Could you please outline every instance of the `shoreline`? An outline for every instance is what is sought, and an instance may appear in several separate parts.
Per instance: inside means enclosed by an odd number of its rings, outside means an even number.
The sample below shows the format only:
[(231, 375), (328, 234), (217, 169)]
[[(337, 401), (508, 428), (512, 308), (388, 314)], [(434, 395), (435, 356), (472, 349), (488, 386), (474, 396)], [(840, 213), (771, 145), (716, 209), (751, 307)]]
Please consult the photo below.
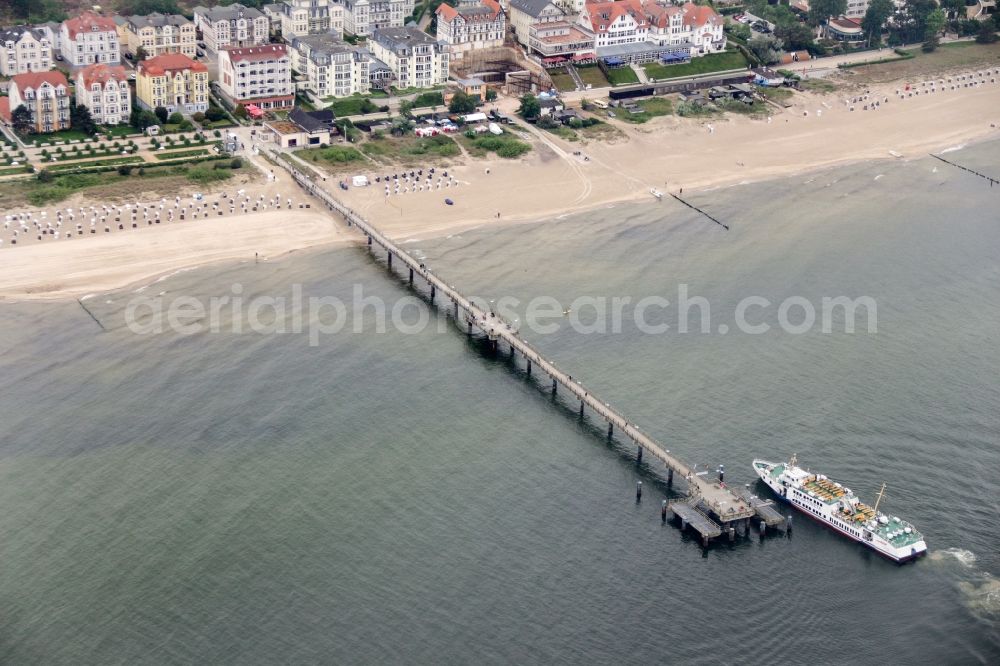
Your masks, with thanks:
[[(483, 227), (504, 227), (562, 219), (569, 216), (630, 203), (656, 202), (649, 191), (698, 193), (798, 176), (808, 178), (827, 170), (880, 161), (914, 161), (934, 153), (1000, 139), (1000, 84), (939, 93), (901, 101), (895, 98), (880, 111), (849, 111), (838, 97), (804, 92), (790, 108), (768, 120), (741, 117), (681, 118), (666, 116), (636, 127), (614, 122), (626, 136), (624, 141), (571, 143), (538, 128), (516, 129), (536, 146), (523, 160), (480, 159), (448, 168), (460, 184), (451, 189), (384, 196), (380, 185), (339, 192), (336, 177), (327, 177), (326, 187), (397, 242), (405, 244), (452, 236)], [(271, 210), (116, 233), (64, 243), (60, 239), (0, 250), (0, 302), (65, 300), (150, 284), (174, 272), (246, 259), (259, 251), (270, 260), (282, 259), (293, 252), (362, 242), (338, 217), (318, 208), (291, 214)], [(301, 200), (303, 194), (285, 173), (250, 157), (262, 171), (273, 174), (260, 191)], [(891, 97), (892, 83), (874, 95)], [(370, 175), (392, 173), (384, 166)], [(454, 205), (444, 206), (445, 197), (454, 197)]]

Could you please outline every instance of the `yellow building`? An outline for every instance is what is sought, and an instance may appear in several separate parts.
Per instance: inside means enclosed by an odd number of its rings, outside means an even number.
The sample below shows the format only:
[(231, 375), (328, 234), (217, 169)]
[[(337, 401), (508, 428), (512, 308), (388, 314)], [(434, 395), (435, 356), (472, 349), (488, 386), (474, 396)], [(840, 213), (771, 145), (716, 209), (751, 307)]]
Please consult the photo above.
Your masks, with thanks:
[(181, 53), (192, 58), (196, 55), (196, 32), (194, 24), (181, 15), (168, 15), (154, 13), (146, 16), (130, 16), (116, 19), (120, 43), (124, 52), (134, 56), (141, 46), (148, 58), (167, 53)]
[(177, 111), (187, 114), (207, 111), (209, 104), (209, 83), (207, 66), (179, 53), (162, 55), (142, 61), (136, 67), (136, 99), (142, 108), (153, 110), (159, 106), (165, 107), (170, 113)]

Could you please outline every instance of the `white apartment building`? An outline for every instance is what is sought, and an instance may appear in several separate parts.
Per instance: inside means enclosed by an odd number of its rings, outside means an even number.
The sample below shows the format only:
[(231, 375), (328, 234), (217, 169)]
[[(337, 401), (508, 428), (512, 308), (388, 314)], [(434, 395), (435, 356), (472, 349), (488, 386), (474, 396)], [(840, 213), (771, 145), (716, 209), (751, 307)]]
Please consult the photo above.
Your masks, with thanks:
[(656, 4), (649, 2), (644, 5), (640, 0), (588, 0), (577, 24), (594, 35), (596, 48), (601, 56), (600, 49), (631, 44), (648, 44), (652, 46), (690, 46), (690, 56), (697, 56), (724, 50), (726, 43), (723, 29), (725, 20), (709, 6), (687, 3), (682, 6)]
[(7, 76), (13, 76), (17, 74), (36, 71), (46, 71), (52, 68), (54, 56), (50, 41), (45, 30), (28, 26), (17, 26), (9, 28), (0, 29), (0, 75)]
[(640, 0), (619, 0), (605, 1), (588, 1), (579, 17), (579, 24), (590, 31), (595, 35), (595, 44), (596, 48), (625, 44), (645, 42), (650, 27)]
[(245, 47), (263, 45), (269, 42), (269, 19), (260, 11), (237, 4), (207, 8), (199, 6), (194, 9), (195, 26), (202, 33), (202, 38), (208, 49), (215, 52), (226, 46)]
[(658, 45), (678, 45), (686, 43), (692, 46), (692, 57), (725, 50), (726, 40), (724, 33), (724, 19), (710, 7), (687, 2), (682, 6), (645, 5), (649, 22), (648, 41)]
[(67, 64), (78, 67), (94, 63), (117, 64), (120, 60), (120, 50), (117, 26), (112, 18), (99, 15), (93, 12), (86, 11), (78, 16), (64, 21), (61, 28), (61, 46), (62, 54)]
[(414, 0), (344, 0), (344, 31), (353, 35), (366, 36), (371, 35), (376, 29), (402, 27), (407, 17), (413, 12)]
[(369, 92), (369, 77), (370, 57), (364, 49), (346, 43), (333, 34), (294, 37), (292, 41), (292, 67), (298, 72), (306, 76), (308, 90), (318, 97), (340, 97)]
[(334, 33), (342, 35), (344, 27), (344, 5), (334, 0), (285, 0), (277, 3), (263, 6), (263, 11), (271, 19), (272, 27), (280, 30), (283, 39), (289, 43), (294, 36)]
[(153, 57), (166, 53), (181, 53), (193, 59), (196, 53), (196, 30), (194, 24), (183, 16), (153, 13), (146, 16), (133, 15), (117, 20), (120, 42), (124, 51), (134, 56), (141, 46), (147, 57)]
[(442, 3), (436, 11), (437, 21), (437, 39), (449, 45), (452, 59), (460, 59), (467, 51), (504, 46), (506, 27), (506, 17), (502, 8), (496, 0), (460, 0), (456, 8)]
[(131, 114), (131, 95), (126, 69), (122, 65), (91, 64), (79, 71), (76, 76), (75, 97), (77, 105), (86, 106), (89, 110), (94, 121), (99, 124), (108, 125), (115, 125), (128, 122)]
[(291, 57), (285, 44), (267, 44), (262, 46), (248, 47), (225, 47), (218, 52), (219, 88), (223, 96), (233, 105), (247, 106), (252, 104), (263, 110), (290, 109), (294, 104), (295, 95), (291, 75)]
[(396, 80), (395, 85), (400, 88), (416, 87), (423, 88), (444, 84), (448, 80), (449, 74), (450, 55), (447, 45), (437, 41), (419, 29), (414, 27), (377, 29), (367, 43), (372, 55), (390, 68)]

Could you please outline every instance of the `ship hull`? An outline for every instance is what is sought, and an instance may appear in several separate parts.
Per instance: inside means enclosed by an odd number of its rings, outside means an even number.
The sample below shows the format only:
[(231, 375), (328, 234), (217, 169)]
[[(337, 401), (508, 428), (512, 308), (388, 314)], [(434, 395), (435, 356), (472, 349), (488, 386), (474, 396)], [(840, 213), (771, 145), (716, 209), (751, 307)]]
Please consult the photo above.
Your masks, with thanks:
[[(754, 461), (754, 470), (758, 476), (771, 490), (780, 501), (791, 506), (801, 514), (851, 540), (866, 547), (891, 561), (901, 564), (918, 559), (927, 553), (927, 548), (922, 540), (905, 549), (894, 549), (880, 548), (878, 544), (865, 539), (862, 535), (866, 531), (858, 529), (858, 534), (854, 534), (840, 527), (830, 518), (826, 515), (807, 508), (798, 504), (788, 497), (789, 487), (784, 487), (771, 477), (769, 470), (775, 465), (762, 461)], [(761, 467), (760, 462), (768, 467)]]

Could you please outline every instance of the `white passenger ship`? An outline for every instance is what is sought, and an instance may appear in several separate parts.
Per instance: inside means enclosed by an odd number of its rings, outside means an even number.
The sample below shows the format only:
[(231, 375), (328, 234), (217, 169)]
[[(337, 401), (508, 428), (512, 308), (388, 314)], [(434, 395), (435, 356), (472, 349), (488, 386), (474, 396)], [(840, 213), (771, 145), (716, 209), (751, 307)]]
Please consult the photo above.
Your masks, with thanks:
[(890, 517), (877, 512), (885, 489), (884, 483), (873, 508), (865, 505), (847, 488), (823, 475), (810, 472), (797, 466), (797, 461), (794, 455), (788, 463), (774, 463), (761, 460), (753, 460), (754, 471), (779, 497), (803, 513), (897, 562), (904, 562), (919, 557), (928, 551), (923, 537), (913, 526), (897, 517)]

